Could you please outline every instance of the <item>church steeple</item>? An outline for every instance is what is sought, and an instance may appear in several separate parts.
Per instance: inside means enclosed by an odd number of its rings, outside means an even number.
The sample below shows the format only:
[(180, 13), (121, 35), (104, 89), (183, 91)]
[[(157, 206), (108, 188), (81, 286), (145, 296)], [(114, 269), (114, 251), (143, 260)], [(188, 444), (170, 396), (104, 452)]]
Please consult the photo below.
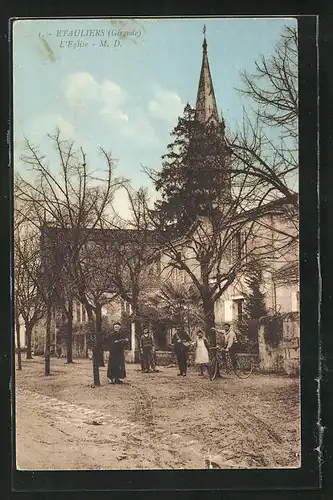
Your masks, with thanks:
[(203, 33), (204, 37), (203, 42), (203, 53), (201, 69), (196, 104), (196, 118), (202, 123), (214, 123), (217, 125), (219, 121), (213, 85), (210, 70), (207, 51), (206, 31), (206, 27), (204, 24)]

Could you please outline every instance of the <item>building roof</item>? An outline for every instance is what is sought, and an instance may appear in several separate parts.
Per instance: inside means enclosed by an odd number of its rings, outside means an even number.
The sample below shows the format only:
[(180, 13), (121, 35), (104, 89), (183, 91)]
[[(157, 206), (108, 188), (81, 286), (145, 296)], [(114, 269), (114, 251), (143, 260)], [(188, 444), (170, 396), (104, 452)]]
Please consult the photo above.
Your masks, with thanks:
[(156, 242), (157, 238), (156, 231), (152, 230), (123, 229), (115, 228), (110, 229), (90, 228), (64, 228), (55, 226), (50, 224), (44, 226), (43, 233), (50, 238), (68, 237), (76, 232), (80, 232), (87, 241), (105, 241), (109, 243), (115, 243), (122, 244), (139, 242), (144, 240), (151, 243)]

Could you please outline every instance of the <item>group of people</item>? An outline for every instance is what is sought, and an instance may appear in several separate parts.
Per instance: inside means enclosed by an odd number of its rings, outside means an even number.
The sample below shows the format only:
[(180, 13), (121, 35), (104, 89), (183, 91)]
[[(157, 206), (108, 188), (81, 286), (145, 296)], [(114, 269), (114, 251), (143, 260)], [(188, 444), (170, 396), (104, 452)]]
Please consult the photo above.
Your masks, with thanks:
[[(113, 331), (108, 340), (109, 356), (108, 362), (107, 377), (110, 381), (111, 384), (119, 384), (123, 383), (122, 379), (126, 378), (125, 357), (124, 350), (130, 340), (122, 333), (120, 323), (115, 323), (113, 327)], [(151, 371), (157, 372), (155, 360), (155, 350), (152, 336), (147, 328), (145, 328), (140, 339), (140, 351), (141, 371), (147, 373)]]
[[(195, 363), (199, 368), (199, 375), (203, 376), (205, 367), (208, 367), (209, 361), (209, 343), (202, 330), (200, 328), (197, 332), (196, 338), (194, 342), (192, 342), (190, 337), (183, 329), (179, 327), (173, 337), (172, 342), (177, 359), (179, 370), (178, 376), (187, 376), (188, 356), (191, 346), (195, 348)], [(235, 358), (235, 353), (237, 349), (237, 337), (233, 329), (229, 323), (225, 323), (224, 329), (219, 331), (214, 328), (212, 328), (219, 337), (217, 340), (217, 345), (222, 348), (230, 354), (231, 361), (234, 362)]]
[[(188, 356), (191, 347), (195, 347), (195, 363), (199, 368), (199, 375), (204, 375), (204, 368), (208, 366), (209, 362), (209, 343), (202, 330), (198, 330), (194, 343), (183, 328), (179, 327), (173, 336), (172, 341), (175, 354), (177, 359), (179, 370), (178, 376), (187, 376)], [(125, 357), (124, 352), (129, 339), (123, 335), (120, 323), (115, 323), (111, 334), (108, 341), (109, 355), (107, 377), (111, 384), (119, 384), (123, 383), (122, 379), (126, 378)], [(140, 351), (141, 371), (145, 373), (152, 371), (158, 371), (156, 368), (154, 343), (148, 328), (145, 328), (140, 339)], [(223, 330), (219, 331), (214, 328), (216, 334), (220, 336), (217, 342), (218, 345), (229, 351), (231, 360), (233, 361), (237, 347), (237, 338), (235, 333), (230, 324), (226, 323)]]

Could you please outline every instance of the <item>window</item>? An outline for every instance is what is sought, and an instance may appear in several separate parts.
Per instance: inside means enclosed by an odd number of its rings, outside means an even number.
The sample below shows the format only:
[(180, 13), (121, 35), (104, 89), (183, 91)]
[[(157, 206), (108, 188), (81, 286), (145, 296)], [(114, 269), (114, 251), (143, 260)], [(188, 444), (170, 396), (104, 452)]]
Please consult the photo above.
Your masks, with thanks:
[(232, 264), (241, 258), (241, 236), (239, 231), (232, 236), (231, 243), (231, 248), (230, 255), (231, 261), (230, 263)]
[(238, 261), (246, 259), (247, 252), (247, 248), (246, 241), (247, 235), (245, 231), (241, 232), (240, 230), (233, 235), (231, 242), (231, 251), (230, 253), (231, 261), (230, 263), (232, 264)]
[(292, 291), (291, 296), (291, 311), (294, 312), (298, 312), (300, 309), (300, 296), (299, 291)]
[(85, 323), (87, 322), (87, 314), (86, 310), (84, 306), (82, 306), (82, 322)]
[(243, 299), (241, 299), (236, 301), (237, 307), (237, 318), (240, 323), (243, 319)]

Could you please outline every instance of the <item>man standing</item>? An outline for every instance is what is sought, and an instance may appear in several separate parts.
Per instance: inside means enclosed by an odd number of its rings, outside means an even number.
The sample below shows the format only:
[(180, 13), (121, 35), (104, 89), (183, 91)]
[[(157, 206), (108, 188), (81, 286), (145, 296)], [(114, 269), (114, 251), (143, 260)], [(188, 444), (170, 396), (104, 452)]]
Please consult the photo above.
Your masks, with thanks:
[(149, 332), (148, 328), (144, 328), (144, 330), (140, 340), (140, 355), (142, 358), (142, 368), (145, 373), (152, 371), (150, 370), (156, 371), (155, 367), (154, 358), (154, 350), (153, 339)]
[(180, 372), (177, 376), (186, 376), (187, 372), (188, 351), (191, 344), (191, 339), (181, 327), (178, 327), (177, 330), (172, 339), (172, 343), (174, 347), (174, 351), (176, 355)]
[(228, 322), (224, 326), (224, 331), (225, 351), (229, 352), (230, 358), (234, 366), (236, 361), (237, 341), (237, 337), (232, 327)]
[(121, 327), (120, 323), (115, 323), (113, 327), (113, 331), (109, 340), (109, 356), (107, 374), (111, 384), (119, 384), (123, 383), (121, 379), (126, 377), (125, 363), (125, 359), (124, 354), (125, 345), (128, 341), (128, 339), (124, 337), (121, 331)]

